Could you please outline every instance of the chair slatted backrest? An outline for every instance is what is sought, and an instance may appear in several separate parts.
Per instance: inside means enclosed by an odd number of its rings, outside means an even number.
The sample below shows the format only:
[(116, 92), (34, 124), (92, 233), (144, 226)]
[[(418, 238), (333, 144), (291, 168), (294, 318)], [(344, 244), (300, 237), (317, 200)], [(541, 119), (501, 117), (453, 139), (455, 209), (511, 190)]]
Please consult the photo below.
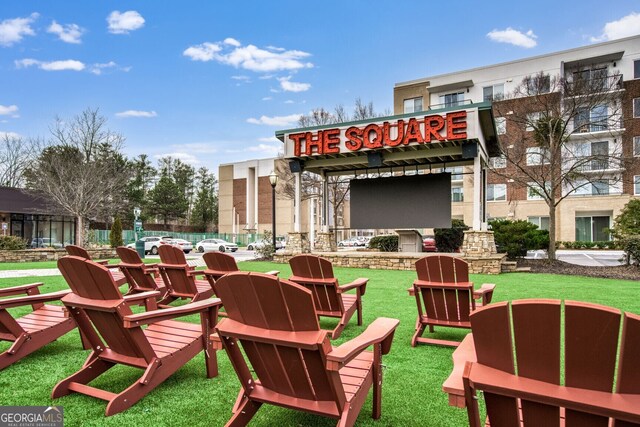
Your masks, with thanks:
[[(478, 363), (512, 374), (553, 384), (560, 385), (563, 376), (565, 386), (611, 393), (615, 381), (617, 393), (640, 393), (640, 371), (637, 367), (637, 362), (640, 358), (640, 316), (628, 313), (621, 315), (620, 311), (600, 305), (565, 300), (564, 311), (560, 300), (523, 300), (510, 303), (504, 302), (490, 305), (475, 312), (471, 317), (472, 328)], [(487, 411), (492, 427), (517, 425), (520, 414), (517, 399), (485, 392)], [(521, 398), (521, 415), (525, 426), (559, 426), (562, 413), (560, 408), (533, 402)], [(609, 426), (609, 420), (603, 416), (566, 409), (564, 413), (565, 427), (580, 426)], [(622, 336), (617, 375), (615, 368), (618, 357), (618, 336)], [(561, 352), (564, 347), (564, 371), (562, 371)], [(637, 425), (618, 422), (616, 426)], [(620, 330), (621, 319), (623, 324), (622, 334)]]
[(292, 281), (304, 286), (312, 292), (314, 302), (317, 311), (321, 313), (325, 312), (340, 313), (344, 311), (344, 307), (341, 299), (338, 293), (338, 280), (335, 278), (331, 262), (324, 258), (313, 255), (303, 254), (292, 257), (289, 262), (293, 274)]
[(419, 315), (426, 315), (428, 318), (453, 322), (468, 322), (471, 311), (475, 309), (475, 302), (473, 298), (473, 286), (468, 280), (468, 264), (460, 258), (446, 255), (433, 255), (421, 258), (415, 262), (418, 279), (414, 284), (416, 294), (422, 297), (417, 299)]
[(203, 255), (203, 259), (206, 264), (208, 269), (213, 270), (220, 272), (232, 272), (239, 271), (236, 261), (234, 257), (225, 253), (219, 252), (208, 252)]
[(443, 283), (464, 283), (469, 282), (469, 274), (468, 263), (461, 258), (448, 255), (430, 255), (420, 259), (415, 263), (418, 280), (425, 281)]
[(115, 249), (119, 257), (124, 264), (120, 263), (120, 269), (126, 277), (128, 283), (132, 289), (139, 290), (155, 290), (157, 287), (153, 278), (146, 270), (147, 268), (138, 254), (135, 250), (122, 246)]
[(170, 245), (163, 245), (158, 248), (160, 257), (162, 264), (158, 264), (158, 268), (164, 281), (174, 294), (178, 295), (191, 296), (197, 293), (194, 277), (187, 274), (191, 269), (187, 262), (184, 252), (180, 249)]
[(86, 249), (76, 245), (67, 245), (66, 244), (65, 249), (69, 255), (91, 260), (91, 257)]
[(98, 347), (104, 349), (104, 345), (100, 339), (101, 336), (108, 348), (121, 355), (133, 358), (140, 358), (149, 363), (155, 355), (153, 350), (140, 327), (125, 328), (123, 318), (132, 313), (119, 290), (107, 268), (89, 260), (74, 256), (66, 256), (58, 260), (58, 266), (73, 293), (69, 296), (78, 296), (80, 300), (64, 297), (63, 302), (73, 305), (73, 301), (81, 301), (82, 305), (80, 309), (90, 320), (91, 324), (82, 320), (83, 316), (79, 317), (71, 310), (78, 325), (91, 344), (94, 349)]
[[(228, 318), (222, 320), (218, 326), (218, 331), (221, 337), (242, 329), (241, 343), (248, 360), (262, 386), (274, 392), (293, 397), (318, 401), (335, 402), (340, 411), (345, 403), (344, 389), (337, 373), (330, 373), (325, 366), (327, 353), (332, 349), (326, 332), (320, 329), (311, 292), (300, 285), (269, 275), (259, 273), (237, 272), (225, 275), (216, 284), (217, 292), (228, 314)], [(224, 344), (244, 387), (251, 383), (251, 374), (237, 346)], [(246, 325), (252, 327), (249, 332), (241, 328)], [(272, 339), (277, 333), (280, 339)]]

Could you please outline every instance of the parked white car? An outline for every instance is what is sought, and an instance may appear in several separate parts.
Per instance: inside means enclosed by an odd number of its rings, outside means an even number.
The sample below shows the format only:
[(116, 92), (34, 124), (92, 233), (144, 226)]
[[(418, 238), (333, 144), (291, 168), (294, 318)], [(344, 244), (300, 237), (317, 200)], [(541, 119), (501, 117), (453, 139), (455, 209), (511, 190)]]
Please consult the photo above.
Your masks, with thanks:
[(186, 240), (182, 239), (169, 239), (168, 243), (181, 249), (187, 254), (191, 252), (193, 248), (193, 247), (192, 243)]
[[(271, 244), (273, 242), (262, 240), (258, 240), (260, 241), (255, 241), (248, 244), (247, 247), (248, 250), (254, 250), (259, 249), (265, 245), (267, 244)], [(276, 240), (276, 250), (284, 248), (284, 242), (281, 240)]]
[(225, 251), (235, 252), (238, 250), (238, 246), (236, 244), (225, 241), (221, 239), (205, 239), (195, 244), (198, 252), (204, 253), (202, 252), (214, 251), (227, 252)]
[[(172, 236), (150, 236), (139, 239), (145, 241), (145, 253), (150, 253), (154, 255), (158, 255), (158, 247), (163, 244), (167, 244), (172, 238)], [(136, 249), (135, 242), (134, 242), (127, 245), (127, 247), (131, 248), (135, 250)]]

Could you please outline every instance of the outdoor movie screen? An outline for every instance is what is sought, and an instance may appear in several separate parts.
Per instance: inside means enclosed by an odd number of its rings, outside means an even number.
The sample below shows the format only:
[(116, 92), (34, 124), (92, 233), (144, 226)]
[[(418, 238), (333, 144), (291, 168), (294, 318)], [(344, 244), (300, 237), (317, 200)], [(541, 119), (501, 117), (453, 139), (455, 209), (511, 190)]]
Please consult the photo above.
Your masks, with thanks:
[(418, 175), (365, 179), (354, 179), (350, 181), (350, 218), (351, 228), (358, 229), (395, 229), (418, 228), (451, 228), (451, 173), (445, 173)]

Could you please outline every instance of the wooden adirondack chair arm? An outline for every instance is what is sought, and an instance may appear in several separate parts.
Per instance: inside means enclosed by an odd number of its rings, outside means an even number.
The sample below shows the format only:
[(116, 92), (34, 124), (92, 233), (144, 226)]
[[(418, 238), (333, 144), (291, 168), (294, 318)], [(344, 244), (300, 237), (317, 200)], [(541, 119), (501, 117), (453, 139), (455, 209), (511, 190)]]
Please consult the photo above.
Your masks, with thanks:
[(399, 319), (383, 318), (377, 318), (363, 333), (333, 349), (327, 356), (327, 369), (332, 370), (338, 370), (369, 346), (373, 344), (382, 343), (382, 353), (386, 354), (389, 352), (394, 332), (399, 323)]
[(476, 363), (468, 362), (464, 371), (464, 379), (469, 381), (473, 386), (485, 391), (522, 399), (576, 410), (635, 423), (640, 423), (640, 394), (622, 394), (556, 385), (511, 374)]
[(126, 268), (137, 268), (141, 266), (145, 267), (144, 266), (144, 264), (135, 263), (137, 264), (135, 264), (125, 263), (122, 262), (116, 265), (119, 267)]
[(196, 276), (203, 275), (204, 277), (205, 273), (206, 275), (205, 270), (188, 270), (187, 273), (187, 275), (192, 276)]
[(219, 298), (213, 298), (197, 302), (190, 303), (177, 307), (166, 308), (130, 315), (124, 317), (124, 327), (129, 328), (137, 327), (142, 325), (154, 323), (161, 321), (198, 313), (213, 308), (218, 309), (223, 304)]
[(490, 303), (492, 298), (492, 294), (496, 286), (495, 284), (483, 284), (480, 289), (473, 291), (473, 299), (478, 299), (482, 298), (483, 305)]
[(156, 298), (162, 294), (160, 292), (156, 290), (151, 290), (153, 291), (148, 291), (136, 293), (134, 294), (124, 295), (123, 297), (126, 303), (134, 303), (136, 302), (145, 300), (149, 298)]
[(44, 285), (42, 282), (36, 282), (36, 283), (21, 285), (0, 289), (0, 296), (10, 296), (15, 295), (28, 294), (28, 291), (34, 289), (38, 292), (37, 288)]
[[(218, 335), (227, 336), (239, 339), (245, 339), (263, 343), (276, 345), (295, 346), (308, 350), (316, 350), (322, 343), (327, 333), (325, 330), (309, 331), (300, 331), (296, 332), (267, 329), (246, 325), (229, 318), (226, 318), (221, 320), (215, 328)], [(210, 338), (214, 339), (213, 334)]]
[(30, 305), (40, 303), (59, 300), (63, 297), (71, 293), (70, 289), (50, 293), (33, 295), (24, 296), (0, 300), (0, 309), (5, 309), (17, 307), (26, 305)]
[[(94, 260), (94, 262), (104, 266), (108, 268), (109, 268), (108, 266), (109, 260)], [(114, 265), (118, 266), (115, 264), (114, 264)]]
[(275, 276), (279, 276), (280, 271), (276, 270), (271, 270), (273, 271), (269, 271), (264, 274)]
[(346, 292), (353, 289), (360, 288), (360, 294), (363, 295), (365, 294), (367, 284), (369, 279), (367, 278), (358, 278), (352, 282), (344, 285), (339, 286), (339, 289), (341, 293)]

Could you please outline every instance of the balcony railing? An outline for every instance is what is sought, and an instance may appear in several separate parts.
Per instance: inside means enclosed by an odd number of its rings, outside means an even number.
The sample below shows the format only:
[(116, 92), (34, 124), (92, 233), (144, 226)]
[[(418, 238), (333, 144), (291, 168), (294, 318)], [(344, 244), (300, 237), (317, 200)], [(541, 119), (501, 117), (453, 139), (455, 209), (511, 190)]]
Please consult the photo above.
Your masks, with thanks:
[(590, 118), (577, 116), (573, 121), (573, 129), (571, 133), (576, 134), (580, 134), (597, 132), (608, 131), (615, 131), (620, 129), (620, 119), (619, 115), (607, 115), (605, 116), (591, 116)]
[(575, 78), (565, 81), (564, 89), (566, 96), (587, 96), (592, 94), (619, 90), (623, 90), (623, 78), (622, 74), (603, 77), (579, 78)]

